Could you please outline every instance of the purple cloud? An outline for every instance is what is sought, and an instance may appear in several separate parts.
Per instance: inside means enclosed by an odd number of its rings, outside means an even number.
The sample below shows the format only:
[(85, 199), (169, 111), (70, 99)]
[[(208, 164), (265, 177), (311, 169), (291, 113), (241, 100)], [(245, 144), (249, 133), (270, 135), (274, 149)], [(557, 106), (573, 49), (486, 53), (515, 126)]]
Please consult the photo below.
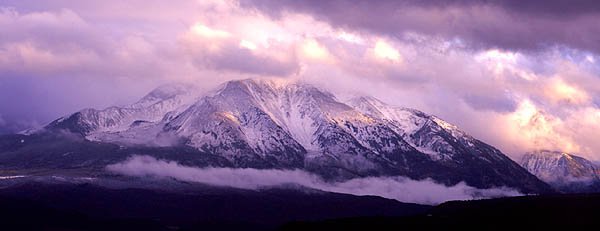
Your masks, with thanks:
[(406, 33), (413, 32), (452, 39), (456, 38), (466, 41), (472, 47), (495, 47), (511, 49), (535, 50), (557, 45), (600, 52), (600, 14), (600, 3), (596, 1), (561, 1), (557, 0), (547, 1), (475, 1), (450, 1), (411, 1), (356, 1), (346, 0), (328, 1), (242, 0), (242, 5), (260, 10), (277, 18), (286, 12), (304, 12), (338, 27), (391, 36), (404, 39)]
[(284, 53), (284, 57), (278, 59), (263, 53), (258, 53), (246, 48), (240, 46), (238, 40), (234, 39), (224, 39), (220, 41), (213, 41), (200, 38), (188, 40), (184, 42), (184, 48), (189, 55), (194, 65), (200, 69), (211, 69), (219, 71), (225, 71), (244, 74), (253, 74), (263, 76), (269, 76), (286, 77), (298, 71), (300, 67), (293, 47), (280, 46), (277, 44), (272, 44), (273, 47), (269, 49), (270, 54), (279, 53)]

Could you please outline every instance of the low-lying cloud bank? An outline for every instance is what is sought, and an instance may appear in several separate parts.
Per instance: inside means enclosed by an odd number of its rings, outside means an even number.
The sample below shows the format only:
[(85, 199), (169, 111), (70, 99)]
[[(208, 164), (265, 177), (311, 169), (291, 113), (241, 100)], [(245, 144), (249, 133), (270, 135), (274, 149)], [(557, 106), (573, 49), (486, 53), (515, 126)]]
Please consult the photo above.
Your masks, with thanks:
[(450, 187), (436, 183), (430, 179), (419, 181), (412, 180), (404, 177), (373, 177), (359, 178), (341, 182), (332, 183), (326, 182), (316, 175), (300, 170), (272, 170), (221, 168), (200, 168), (184, 166), (172, 161), (159, 160), (149, 156), (135, 155), (123, 162), (107, 166), (109, 171), (125, 175), (142, 177), (146, 176), (159, 177), (167, 177), (184, 181), (201, 183), (218, 186), (222, 186), (246, 189), (256, 189), (294, 184), (325, 191), (357, 195), (374, 195), (405, 202), (424, 204), (437, 204), (451, 200), (460, 200), (522, 195), (518, 191), (508, 188), (479, 189), (469, 186), (462, 182)]

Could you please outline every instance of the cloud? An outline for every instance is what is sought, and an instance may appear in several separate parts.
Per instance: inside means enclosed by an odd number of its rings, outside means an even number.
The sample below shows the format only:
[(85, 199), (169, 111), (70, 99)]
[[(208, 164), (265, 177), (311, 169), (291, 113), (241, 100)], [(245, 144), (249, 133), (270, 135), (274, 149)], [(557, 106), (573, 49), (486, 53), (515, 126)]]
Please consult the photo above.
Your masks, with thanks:
[[(381, 68), (376, 64), (369, 64), (367, 69), (358, 62), (345, 69), (358, 77), (350, 80), (347, 75), (333, 81), (330, 75), (328, 81), (345, 82), (356, 82), (347, 86), (338, 84), (332, 88), (359, 89), (364, 93), (378, 97), (391, 104), (415, 108), (438, 116), (455, 124), (475, 137), (493, 145), (518, 160), (522, 153), (537, 149), (550, 149), (576, 153), (591, 159), (599, 159), (597, 145), (578, 134), (590, 127), (595, 127), (595, 123), (576, 123), (570, 122), (586, 116), (592, 108), (599, 108), (593, 101), (600, 92), (597, 88), (600, 83), (596, 69), (587, 66), (588, 62), (556, 50), (547, 51), (543, 55), (493, 49), (475, 52), (455, 47), (444, 48), (443, 43), (426, 39), (424, 44), (417, 43), (419, 54), (411, 55), (412, 43), (401, 42), (396, 46), (405, 58), (406, 65)], [(534, 106), (536, 111), (544, 115), (552, 129), (544, 129), (538, 117), (526, 119), (528, 125), (523, 125), (515, 119), (524, 111), (522, 105), (527, 103)], [(596, 136), (589, 131), (585, 135)], [(381, 83), (367, 83), (374, 80)], [(352, 59), (344, 61), (351, 63)]]
[[(157, 80), (173, 73), (174, 62), (181, 61), (176, 53), (175, 47), (161, 43), (147, 33), (132, 31), (128, 33), (119, 33), (112, 28), (103, 27), (94, 22), (87, 21), (75, 11), (68, 9), (63, 9), (55, 11), (23, 12), (13, 8), (4, 8), (0, 6), (0, 25), (5, 33), (0, 38), (0, 72), (3, 76), (10, 75), (24, 75), (46, 77), (60, 76), (106, 78), (143, 78), (147, 80)], [(177, 69), (182, 69), (185, 65), (180, 65)]]
[(434, 36), (441, 36), (448, 40), (458, 38), (468, 43), (473, 47), (498, 47), (508, 49), (538, 49), (556, 45), (563, 45), (575, 48), (600, 52), (600, 45), (598, 45), (600, 26), (597, 22), (600, 18), (600, 4), (592, 0), (587, 0), (572, 2), (558, 1), (531, 2), (517, 1), (485, 1), (481, 0), (465, 1), (454, 1), (450, 0), (430, 1), (401, 0), (379, 1), (375, 4), (371, 1), (353, 1), (347, 0), (331, 1), (241, 0), (242, 6), (258, 9), (277, 18), (291, 12), (301, 12), (306, 13), (337, 27), (402, 38), (408, 33), (414, 32)]
[(544, 89), (546, 97), (553, 103), (581, 104), (588, 104), (591, 100), (589, 95), (584, 91), (575, 86), (567, 83), (563, 80), (559, 78), (554, 78), (549, 81), (548, 85)]
[(385, 59), (398, 62), (401, 61), (401, 56), (399, 52), (397, 50), (387, 43), (381, 40), (380, 40), (378, 41), (377, 41), (373, 50), (374, 55), (378, 58)]
[(248, 189), (256, 189), (281, 186), (293, 184), (325, 191), (358, 195), (374, 195), (406, 202), (425, 204), (437, 204), (451, 200), (463, 200), (507, 196), (517, 196), (521, 194), (510, 188), (477, 189), (469, 186), (462, 182), (450, 187), (435, 183), (431, 180), (416, 181), (402, 177), (373, 177), (352, 179), (344, 182), (325, 182), (317, 176), (300, 170), (270, 170), (248, 169), (216, 168), (199, 168), (184, 166), (172, 161), (159, 160), (148, 156), (133, 156), (123, 162), (107, 166), (107, 170), (117, 173), (132, 176), (145, 177), (149, 176), (174, 178), (179, 180), (221, 186)]
[(294, 47), (283, 43), (271, 42), (269, 47), (260, 47), (246, 40), (235, 37), (229, 32), (222, 30), (210, 28), (201, 24), (196, 24), (190, 28), (190, 31), (184, 35), (181, 41), (185, 50), (191, 57), (193, 63), (201, 69), (207, 68), (216, 70), (233, 71), (238, 73), (255, 74), (266, 76), (271, 76), (286, 77), (297, 71), (299, 67), (295, 52)]
[(120, 33), (87, 20), (72, 9), (59, 9), (51, 11), (21, 11), (15, 8), (7, 8), (0, 5), (0, 27), (4, 28), (0, 40), (0, 88), (2, 92), (0, 103), (5, 120), (9, 125), (6, 129), (13, 132), (29, 128), (34, 124), (38, 126), (64, 115), (88, 107), (103, 107), (135, 101), (137, 97), (143, 95), (158, 84), (185, 79), (185, 74), (189, 69), (176, 53), (175, 47), (158, 42), (145, 34), (132, 32)]
[(6, 127), (6, 122), (3, 117), (1, 113), (0, 116), (0, 134), (1, 134), (9, 133), (11, 129)]

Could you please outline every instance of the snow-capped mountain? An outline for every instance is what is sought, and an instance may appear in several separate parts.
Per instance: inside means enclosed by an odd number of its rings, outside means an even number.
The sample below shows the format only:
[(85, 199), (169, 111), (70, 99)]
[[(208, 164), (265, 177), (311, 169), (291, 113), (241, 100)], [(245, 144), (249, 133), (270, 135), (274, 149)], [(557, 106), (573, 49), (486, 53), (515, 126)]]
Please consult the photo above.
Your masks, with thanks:
[(138, 101), (131, 105), (123, 107), (110, 107), (103, 110), (99, 110), (88, 108), (54, 121), (47, 126), (47, 128), (58, 129), (65, 129), (75, 133), (82, 134), (89, 140), (122, 143), (142, 143), (162, 144), (164, 139), (155, 139), (158, 137), (144, 137), (140, 135), (131, 134), (137, 132), (143, 133), (145, 128), (150, 124), (154, 124), (169, 119), (189, 107), (198, 96), (194, 95), (192, 86), (177, 84), (170, 85), (165, 85), (155, 89)]
[[(600, 170), (595, 164), (584, 158), (567, 153), (555, 151), (541, 150), (527, 153), (522, 157), (521, 165), (531, 173), (535, 175), (540, 179), (561, 190), (573, 191), (575, 189), (580, 190), (585, 187), (590, 188), (590, 187), (600, 189)], [(594, 189), (588, 189), (588, 191), (594, 191)]]
[[(67, 130), (79, 134), (91, 141), (105, 143), (116, 143), (123, 146), (168, 147), (180, 146), (192, 148), (201, 156), (215, 157), (233, 167), (305, 169), (332, 180), (369, 176), (405, 176), (415, 179), (430, 178), (449, 185), (463, 181), (472, 186), (483, 188), (506, 186), (516, 188), (524, 192), (542, 192), (550, 190), (548, 186), (493, 147), (472, 137), (439, 118), (416, 110), (389, 105), (370, 97), (359, 97), (343, 103), (329, 92), (305, 83), (247, 79), (227, 82), (211, 94), (199, 95), (187, 88), (175, 87), (157, 89), (138, 102), (128, 107), (113, 107), (103, 110), (87, 109), (54, 121), (45, 128), (50, 131)], [(206, 165), (213, 165), (208, 157)], [(167, 158), (178, 159), (175, 154)]]

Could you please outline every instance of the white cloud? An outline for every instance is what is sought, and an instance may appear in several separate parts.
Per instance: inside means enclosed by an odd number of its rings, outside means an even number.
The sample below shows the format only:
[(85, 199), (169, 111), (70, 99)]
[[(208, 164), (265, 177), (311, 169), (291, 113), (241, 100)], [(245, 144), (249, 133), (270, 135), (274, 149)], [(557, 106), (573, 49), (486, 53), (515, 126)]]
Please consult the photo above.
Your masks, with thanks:
[(313, 39), (309, 39), (302, 43), (301, 47), (302, 51), (302, 52), (307, 58), (317, 60), (324, 60), (328, 58), (329, 57), (329, 53), (327, 49), (320, 44), (315, 40)]
[(461, 200), (520, 195), (517, 191), (507, 188), (477, 189), (462, 183), (449, 187), (429, 180), (417, 181), (402, 177), (376, 177), (358, 178), (342, 182), (325, 182), (317, 176), (300, 170), (270, 170), (248, 169), (218, 168), (199, 168), (184, 166), (172, 161), (159, 160), (148, 156), (133, 156), (123, 162), (107, 166), (107, 170), (124, 175), (144, 177), (148, 176), (173, 178), (184, 181), (195, 182), (213, 185), (247, 189), (258, 189), (268, 187), (276, 187), (291, 184), (299, 185), (325, 191), (357, 195), (374, 195), (406, 202), (425, 204), (437, 204), (451, 200)]
[(386, 42), (382, 40), (378, 40), (375, 44), (373, 51), (376, 57), (383, 59), (386, 59), (397, 62), (400, 62), (402, 57), (401, 56), (398, 50)]
[(556, 77), (549, 80), (548, 83), (544, 89), (545, 96), (553, 103), (557, 104), (561, 103), (581, 105), (579, 104), (588, 104), (592, 98), (583, 90), (578, 87), (573, 85), (566, 82), (561, 78)]
[(257, 45), (249, 41), (245, 40), (241, 40), (239, 44), (239, 46), (250, 50), (255, 50), (257, 49)]
[(221, 30), (209, 28), (201, 23), (197, 23), (193, 26), (192, 26), (191, 30), (195, 35), (205, 37), (211, 39), (221, 39), (228, 38), (232, 35), (229, 32)]

